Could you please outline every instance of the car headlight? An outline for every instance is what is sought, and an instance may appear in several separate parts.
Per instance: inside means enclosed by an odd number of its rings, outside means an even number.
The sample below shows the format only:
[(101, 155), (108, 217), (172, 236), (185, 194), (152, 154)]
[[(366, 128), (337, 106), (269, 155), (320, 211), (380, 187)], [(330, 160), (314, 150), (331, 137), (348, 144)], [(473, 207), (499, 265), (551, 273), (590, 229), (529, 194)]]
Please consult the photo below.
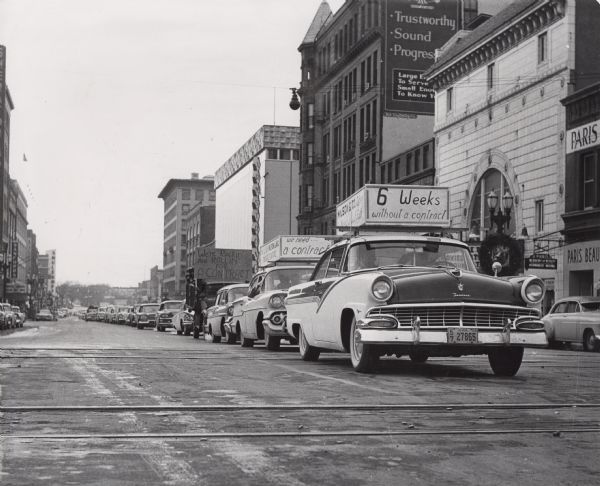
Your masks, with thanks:
[(387, 301), (392, 296), (394, 288), (393, 287), (393, 283), (389, 277), (385, 276), (379, 276), (373, 283), (371, 289), (372, 294), (375, 299), (381, 301)]
[(543, 298), (545, 293), (545, 286), (543, 282), (539, 278), (535, 277), (528, 277), (523, 283), (521, 289), (521, 295), (524, 301), (531, 304), (536, 304), (540, 302)]
[(273, 295), (269, 300), (269, 306), (273, 308), (279, 308), (284, 307), (284, 302), (285, 296), (283, 295), (277, 294), (279, 295)]

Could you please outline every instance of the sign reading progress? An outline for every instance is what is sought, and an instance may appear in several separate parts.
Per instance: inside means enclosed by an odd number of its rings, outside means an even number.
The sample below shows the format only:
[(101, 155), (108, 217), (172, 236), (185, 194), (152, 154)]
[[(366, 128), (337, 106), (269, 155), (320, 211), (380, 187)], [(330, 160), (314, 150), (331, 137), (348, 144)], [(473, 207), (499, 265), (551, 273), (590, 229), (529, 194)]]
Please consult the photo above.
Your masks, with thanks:
[(449, 211), (449, 188), (426, 186), (366, 185), (336, 206), (336, 225), (340, 228), (353, 228), (365, 226), (439, 227), (446, 227), (450, 226)]
[(279, 236), (260, 247), (260, 258), (259, 265), (263, 267), (269, 264), (281, 261), (298, 261), (302, 262), (309, 261), (317, 261), (322, 253), (331, 245), (331, 240), (322, 237), (312, 236)]
[(442, 47), (457, 31), (459, 15), (459, 0), (386, 0), (385, 42), (385, 111), (430, 115), (434, 115), (434, 91), (420, 75), (432, 65), (435, 59), (435, 50)]

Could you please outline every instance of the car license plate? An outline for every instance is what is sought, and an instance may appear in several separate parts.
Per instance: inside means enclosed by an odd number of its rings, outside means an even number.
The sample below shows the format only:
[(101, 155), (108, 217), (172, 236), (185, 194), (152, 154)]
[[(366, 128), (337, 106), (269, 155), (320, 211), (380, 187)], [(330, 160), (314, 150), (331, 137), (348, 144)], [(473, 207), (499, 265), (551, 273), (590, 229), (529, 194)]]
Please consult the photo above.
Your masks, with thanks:
[(477, 344), (478, 340), (478, 331), (477, 329), (458, 327), (451, 327), (447, 329), (447, 342), (450, 344)]

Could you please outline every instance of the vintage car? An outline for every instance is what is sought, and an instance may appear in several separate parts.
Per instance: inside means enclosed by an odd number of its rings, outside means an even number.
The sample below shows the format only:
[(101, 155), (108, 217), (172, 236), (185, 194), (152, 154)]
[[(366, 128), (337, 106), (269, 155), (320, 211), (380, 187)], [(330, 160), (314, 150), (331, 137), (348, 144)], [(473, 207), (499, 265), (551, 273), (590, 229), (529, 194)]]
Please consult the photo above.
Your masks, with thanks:
[(287, 314), (286, 328), (299, 342), (300, 356), (305, 360), (317, 360), (322, 349), (349, 352), (354, 370), (361, 372), (373, 372), (382, 355), (409, 356), (414, 362), (425, 362), (429, 356), (453, 356), (486, 354), (495, 375), (514, 376), (520, 368), (524, 346), (547, 346), (547, 339), (537, 306), (544, 296), (544, 284), (539, 278), (532, 276), (499, 278), (477, 273), (467, 245), (454, 239), (395, 234), (350, 237), (335, 244), (323, 254), (309, 282), (291, 288), (286, 300)]
[(284, 301), (287, 295), (288, 288), (308, 280), (312, 274), (313, 266), (281, 266), (279, 267), (271, 267), (257, 273), (252, 279), (249, 285), (248, 296), (244, 299), (240, 299), (233, 304), (232, 317), (242, 347), (252, 347), (255, 341), (264, 339), (268, 350), (278, 350), (281, 339), (295, 340), (285, 332), (283, 324), (285, 320), (286, 312)]
[(16, 327), (16, 317), (12, 309), (11, 304), (7, 303), (0, 303), (0, 328), (4, 329), (8, 329)]
[(169, 300), (167, 301), (163, 301), (160, 305), (157, 313), (157, 317), (156, 330), (160, 332), (164, 332), (168, 328), (174, 328), (173, 317), (180, 311), (182, 303), (185, 301), (177, 300)]
[(136, 308), (135, 306), (134, 317), (134, 326), (138, 329), (143, 329), (146, 327), (156, 327), (157, 319), (158, 312), (160, 305), (159, 303), (146, 303), (138, 305)]
[(118, 306), (116, 309), (115, 322), (118, 324), (126, 324), (128, 320), (128, 318), (130, 307), (128, 306)]
[(131, 306), (128, 308), (127, 319), (127, 325), (132, 326), (136, 326), (136, 306), (134, 305), (135, 306)]
[(12, 306), (12, 310), (15, 316), (16, 323), (16, 327), (23, 327), (26, 317), (25, 313), (21, 311), (21, 309), (17, 306)]
[(94, 305), (90, 306), (89, 306), (85, 314), (84, 319), (87, 321), (93, 321), (97, 319), (98, 309), (98, 307)]
[(36, 315), (36, 321), (52, 321), (56, 320), (56, 318), (49, 309), (41, 309)]
[(106, 306), (99, 306), (97, 310), (96, 317), (95, 321), (104, 322), (104, 321), (106, 317), (106, 310), (107, 310)]
[(248, 284), (236, 284), (225, 286), (218, 290), (215, 300), (214, 305), (208, 308), (206, 312), (206, 329), (205, 336), (212, 336), (212, 341), (216, 343), (220, 342), (223, 336), (228, 344), (234, 344), (237, 340), (237, 333), (234, 325), (231, 325), (231, 316), (228, 312), (228, 309), (232, 309), (232, 303), (237, 300), (246, 296), (249, 288)]
[(600, 351), (600, 297), (589, 297), (577, 296), (564, 298), (557, 301), (543, 319), (549, 344), (552, 348), (560, 343), (575, 343), (582, 344), (585, 351)]
[(110, 305), (106, 307), (106, 311), (104, 319), (104, 322), (108, 323), (112, 323), (115, 322), (116, 312), (117, 314), (115, 306), (111, 305)]
[(186, 302), (182, 300), (177, 310), (175, 310), (174, 314), (172, 319), (173, 325), (178, 335), (184, 335), (189, 336), (192, 331), (194, 319), (194, 315), (193, 310), (185, 303)]
[(197, 308), (194, 316), (193, 333), (194, 339), (198, 339), (201, 333), (205, 332), (207, 313), (207, 309), (215, 305), (217, 293), (222, 288), (226, 286), (236, 284), (236, 282), (212, 281), (214, 282), (205, 282), (199, 292), (203, 297), (199, 296), (200, 304)]

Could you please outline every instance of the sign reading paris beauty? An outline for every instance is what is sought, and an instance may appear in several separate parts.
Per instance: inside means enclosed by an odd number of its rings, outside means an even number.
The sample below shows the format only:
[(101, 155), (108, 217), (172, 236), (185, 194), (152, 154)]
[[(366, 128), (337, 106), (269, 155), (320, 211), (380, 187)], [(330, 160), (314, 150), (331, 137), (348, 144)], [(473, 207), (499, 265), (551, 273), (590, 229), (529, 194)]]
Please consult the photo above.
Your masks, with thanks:
[(450, 226), (449, 211), (449, 192), (448, 188), (433, 186), (418, 186), (374, 185), (368, 184), (361, 188), (351, 196), (336, 206), (336, 225), (340, 228), (356, 228), (364, 226), (376, 226), (415, 227), (423, 228), (427, 227), (444, 228)]
[(434, 92), (421, 77), (422, 73), (433, 64), (435, 57), (435, 50), (442, 47), (457, 31), (459, 15), (459, 0), (387, 0), (386, 5), (385, 40), (385, 112), (434, 115)]

